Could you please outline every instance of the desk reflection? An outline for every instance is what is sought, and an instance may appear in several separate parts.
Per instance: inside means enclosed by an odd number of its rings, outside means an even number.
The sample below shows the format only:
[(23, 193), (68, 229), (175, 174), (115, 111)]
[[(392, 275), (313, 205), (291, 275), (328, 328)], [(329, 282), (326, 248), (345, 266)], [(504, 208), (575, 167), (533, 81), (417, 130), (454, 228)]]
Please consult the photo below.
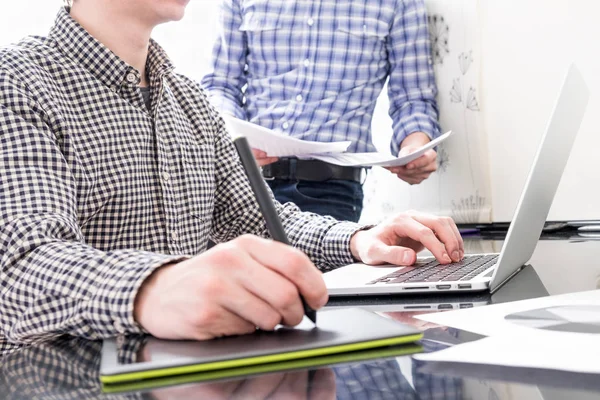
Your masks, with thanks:
[[(0, 359), (0, 391), (3, 399), (17, 400), (44, 399), (148, 399), (165, 400), (170, 399), (294, 399), (321, 400), (338, 399), (342, 400), (359, 399), (460, 399), (462, 394), (462, 381), (458, 378), (449, 378), (425, 374), (417, 371), (409, 357), (403, 357), (332, 366), (313, 370), (299, 370), (273, 373), (229, 380), (187, 384), (179, 386), (165, 387), (142, 393), (104, 394), (99, 379), (101, 342), (92, 342), (80, 339), (65, 338), (57, 341), (40, 344), (19, 350)], [(128, 340), (119, 350), (120, 362), (133, 362), (142, 354), (144, 341), (140, 340)], [(423, 345), (427, 351), (433, 351), (439, 343), (424, 341)]]
[(230, 381), (201, 383), (154, 390), (147, 398), (159, 400), (173, 400), (212, 399), (216, 400), (243, 399), (254, 399), (258, 400), (275, 399), (320, 400), (329, 400), (336, 399), (336, 376), (330, 367), (312, 371), (294, 371), (282, 373), (275, 373)]

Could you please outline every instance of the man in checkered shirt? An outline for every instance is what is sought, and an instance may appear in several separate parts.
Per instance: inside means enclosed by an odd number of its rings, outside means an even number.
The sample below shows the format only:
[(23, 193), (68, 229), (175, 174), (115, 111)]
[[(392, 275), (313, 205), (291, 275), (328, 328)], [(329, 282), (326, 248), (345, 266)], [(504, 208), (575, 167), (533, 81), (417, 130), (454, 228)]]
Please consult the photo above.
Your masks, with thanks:
[[(253, 332), (255, 328), (272, 329), (278, 324), (298, 325), (304, 315), (299, 292), (315, 310), (327, 303), (327, 292), (320, 272), (353, 262), (413, 264), (417, 252), (426, 246), (444, 264), (463, 257), (463, 242), (452, 219), (413, 213), (402, 214), (370, 229), (354, 224), (300, 212), (293, 204), (275, 205), (293, 247), (270, 241), (259, 209), (224, 124), (196, 83), (173, 72), (173, 66), (162, 49), (149, 36), (157, 24), (182, 18), (188, 0), (134, 0), (122, 1), (76, 0), (71, 8), (61, 9), (47, 38), (31, 37), (0, 50), (0, 334), (0, 351), (64, 334), (97, 340), (122, 334), (149, 333), (161, 338), (201, 340), (219, 336)], [(205, 246), (209, 238), (221, 244), (207, 251)]]
[[(436, 98), (437, 91), (432, 62), (425, 0), (331, 0), (309, 1), (279, 0), (222, 0), (219, 36), (214, 47), (212, 71), (201, 82), (208, 89), (211, 101), (219, 111), (299, 139), (321, 142), (350, 141), (349, 152), (358, 153), (377, 151), (372, 141), (371, 124), (377, 100), (387, 80), (389, 107), (393, 131), (389, 149), (393, 155), (408, 155), (440, 134)], [(275, 196), (281, 203), (294, 202), (303, 210), (346, 220), (358, 221), (363, 207), (362, 168), (339, 166), (317, 160), (299, 160), (294, 157), (277, 159), (255, 149), (255, 155)], [(406, 166), (389, 168), (399, 178), (411, 184), (419, 184), (437, 169), (436, 151), (430, 150)]]

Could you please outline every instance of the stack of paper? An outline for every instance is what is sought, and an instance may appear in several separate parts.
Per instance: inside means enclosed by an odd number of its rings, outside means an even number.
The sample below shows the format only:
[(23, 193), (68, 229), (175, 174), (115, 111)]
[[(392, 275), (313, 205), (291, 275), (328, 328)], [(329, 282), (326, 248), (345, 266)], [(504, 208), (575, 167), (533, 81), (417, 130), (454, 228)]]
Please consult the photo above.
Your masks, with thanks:
[(302, 140), (278, 133), (266, 128), (229, 116), (224, 117), (228, 130), (235, 136), (245, 136), (251, 147), (264, 151), (271, 157), (289, 157), (293, 156), (304, 159), (316, 159), (337, 165), (361, 167), (374, 166), (388, 167), (403, 166), (420, 157), (428, 150), (438, 145), (449, 137), (452, 132), (448, 132), (423, 146), (411, 154), (400, 157), (394, 157), (390, 155), (375, 152), (369, 153), (345, 153), (351, 141), (333, 142), (327, 143)]
[(475, 342), (458, 345), (438, 352), (419, 355), (414, 358), (421, 360), (494, 365), (547, 369), (584, 373), (600, 374), (600, 294), (600, 290), (541, 298), (455, 311), (417, 316), (419, 319), (484, 335), (489, 337)]

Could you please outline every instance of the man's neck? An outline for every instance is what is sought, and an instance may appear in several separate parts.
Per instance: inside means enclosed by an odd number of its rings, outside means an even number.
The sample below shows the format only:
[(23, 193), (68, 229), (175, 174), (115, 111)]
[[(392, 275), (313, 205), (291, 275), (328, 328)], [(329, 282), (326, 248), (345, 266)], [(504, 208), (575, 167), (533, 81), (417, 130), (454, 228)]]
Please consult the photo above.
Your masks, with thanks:
[(147, 86), (145, 69), (149, 43), (152, 27), (145, 26), (142, 22), (126, 16), (112, 9), (103, 2), (92, 1), (74, 2), (70, 15), (95, 38), (125, 62), (137, 69), (141, 75), (141, 86)]

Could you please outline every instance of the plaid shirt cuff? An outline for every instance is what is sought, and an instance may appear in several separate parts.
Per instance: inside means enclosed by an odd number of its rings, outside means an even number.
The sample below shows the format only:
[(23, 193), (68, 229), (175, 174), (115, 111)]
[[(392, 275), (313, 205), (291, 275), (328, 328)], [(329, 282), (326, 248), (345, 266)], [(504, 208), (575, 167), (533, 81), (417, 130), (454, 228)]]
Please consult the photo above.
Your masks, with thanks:
[(354, 263), (357, 262), (351, 254), (350, 245), (350, 241), (355, 232), (362, 230), (368, 229), (372, 226), (368, 226), (350, 222), (341, 222), (331, 227), (325, 236), (323, 242), (323, 247), (327, 264), (330, 270), (335, 268)]
[[(134, 320), (134, 305), (137, 294), (144, 281), (155, 271), (162, 266), (187, 259), (187, 257), (162, 255), (147, 253), (141, 255), (133, 252), (129, 258), (120, 260), (119, 265), (112, 269), (109, 276), (94, 297), (92, 307), (92, 315), (97, 316), (90, 321), (96, 330), (111, 335), (133, 334), (148, 333)], [(110, 318), (110, 322), (103, 318), (97, 318), (103, 316)], [(113, 332), (105, 332), (110, 329)]]
[(391, 148), (392, 154), (398, 155), (402, 141), (408, 136), (413, 133), (420, 132), (424, 133), (432, 140), (440, 136), (440, 129), (437, 120), (426, 114), (422, 114), (412, 114), (401, 119), (395, 127), (395, 140), (392, 141)]

